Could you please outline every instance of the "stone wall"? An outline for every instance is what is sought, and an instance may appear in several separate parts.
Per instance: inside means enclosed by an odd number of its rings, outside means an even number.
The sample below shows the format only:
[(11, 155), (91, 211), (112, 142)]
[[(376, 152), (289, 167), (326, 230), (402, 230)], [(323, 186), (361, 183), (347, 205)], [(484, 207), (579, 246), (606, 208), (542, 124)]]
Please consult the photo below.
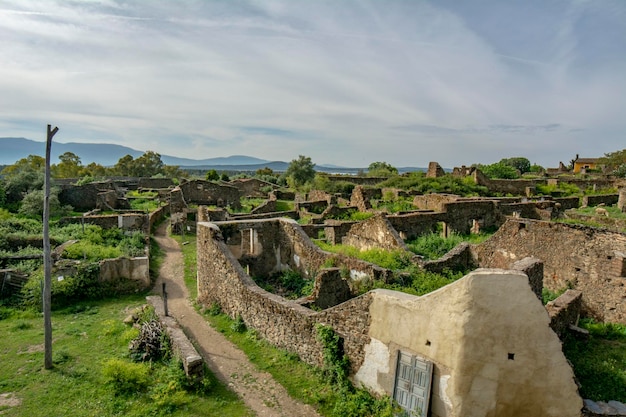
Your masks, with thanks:
[(436, 162), (429, 162), (428, 171), (427, 169), (426, 177), (429, 178), (434, 178), (441, 177), (445, 175), (445, 172), (441, 166)]
[(444, 211), (444, 205), (449, 202), (455, 201), (461, 198), (460, 196), (451, 194), (430, 193), (432, 194), (419, 195), (414, 197), (413, 201), (413, 205), (417, 208), (423, 210), (432, 210), (438, 212)]
[(356, 186), (353, 190), (351, 195), (350, 202), (350, 206), (355, 207), (359, 209), (359, 211), (365, 212), (372, 208), (370, 200), (375, 199), (379, 199), (382, 197), (382, 193), (380, 189), (367, 189), (360, 186)]
[(473, 247), (475, 260), (481, 267), (508, 267), (511, 263), (526, 257), (533, 257), (541, 260), (544, 264), (543, 286), (554, 292), (567, 288), (579, 289), (583, 294), (583, 310), (585, 314), (602, 321), (626, 323), (626, 305), (623, 301), (626, 296), (626, 272), (624, 267), (626, 247), (626, 234), (577, 225), (509, 218), (503, 226), (489, 240)]
[(165, 206), (162, 206), (157, 209), (149, 214), (149, 221), (150, 231), (154, 230), (155, 226), (162, 221), (163, 221), (169, 212), (169, 205)]
[(100, 226), (104, 229), (119, 228), (123, 230), (134, 230), (147, 232), (149, 224), (148, 216), (144, 213), (127, 213), (125, 214), (101, 215), (95, 215), (76, 217), (70, 217), (62, 218), (59, 222), (60, 225), (71, 224), (92, 224)]
[(201, 180), (192, 180), (181, 184), (178, 188), (183, 192), (184, 200), (187, 204), (194, 204), (212, 206), (225, 207), (229, 206), (235, 209), (241, 208), (240, 202), (241, 192), (235, 187), (228, 185), (219, 184), (214, 182)]
[(579, 320), (582, 304), (582, 292), (575, 290), (567, 290), (566, 292), (554, 300), (547, 303), (546, 308), (551, 319), (550, 326), (561, 339), (563, 338), (570, 328), (570, 326), (576, 326)]
[(458, 271), (467, 271), (476, 268), (469, 243), (463, 242), (440, 258), (435, 260), (426, 261), (421, 264), (422, 268), (430, 272), (441, 273), (445, 270)]
[(71, 205), (75, 211), (88, 211), (96, 208), (98, 200), (98, 194), (110, 190), (116, 191), (117, 189), (113, 182), (109, 181), (104, 182), (94, 182), (82, 185), (62, 185), (59, 194), (59, 200), (62, 205)]
[(174, 186), (174, 181), (170, 178), (139, 178), (138, 180), (137, 187), (141, 189), (165, 189), (170, 188)]
[(339, 182), (343, 181), (352, 183), (357, 185), (366, 186), (374, 186), (388, 179), (385, 177), (368, 177), (349, 175), (328, 175), (327, 178), (332, 182)]
[(228, 185), (235, 187), (239, 190), (242, 196), (258, 198), (267, 198), (269, 190), (273, 190), (279, 187), (278, 186), (269, 182), (263, 181), (257, 178), (245, 178), (241, 179), (237, 179), (229, 182)]
[(100, 268), (100, 281), (105, 282), (119, 282), (127, 280), (134, 281), (140, 289), (146, 289), (150, 287), (151, 283), (149, 272), (149, 257), (140, 257), (128, 258), (122, 257), (120, 258), (102, 260), (99, 262)]
[(384, 215), (378, 214), (364, 221), (353, 224), (342, 239), (342, 244), (349, 246), (355, 247), (361, 251), (377, 248), (385, 250), (395, 250), (399, 249), (408, 251), (408, 248), (402, 239)]
[(582, 197), (582, 205), (590, 207), (596, 206), (602, 204), (608, 206), (610, 206), (618, 203), (619, 198), (619, 194), (607, 194), (603, 195), (587, 195)]

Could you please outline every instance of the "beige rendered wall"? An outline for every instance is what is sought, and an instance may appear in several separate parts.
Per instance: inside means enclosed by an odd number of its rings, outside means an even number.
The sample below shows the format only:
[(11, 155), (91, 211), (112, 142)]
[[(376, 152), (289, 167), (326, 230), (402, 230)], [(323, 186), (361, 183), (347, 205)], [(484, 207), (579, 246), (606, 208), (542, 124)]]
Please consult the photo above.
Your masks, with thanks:
[(549, 326), (549, 317), (544, 307), (531, 290), (526, 275), (515, 271), (490, 269), (479, 269), (456, 282), (424, 296), (418, 297), (387, 290), (372, 291), (373, 300), (370, 306), (370, 343), (366, 346), (364, 362), (354, 379), (376, 391), (392, 393), (397, 355), (400, 350), (434, 362), (433, 388), (430, 409), (433, 417), (444, 416), (470, 417), (477, 416), (564, 417), (581, 415), (582, 401), (577, 391), (572, 370), (562, 353), (560, 340)]

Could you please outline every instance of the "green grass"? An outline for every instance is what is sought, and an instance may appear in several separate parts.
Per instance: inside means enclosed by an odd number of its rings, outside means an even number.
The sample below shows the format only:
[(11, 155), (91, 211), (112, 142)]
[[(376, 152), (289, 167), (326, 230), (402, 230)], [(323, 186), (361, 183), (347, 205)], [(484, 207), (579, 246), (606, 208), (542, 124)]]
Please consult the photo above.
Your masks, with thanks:
[(458, 245), (463, 242), (467, 242), (475, 244), (483, 242), (490, 237), (493, 233), (484, 233), (468, 235), (460, 235), (452, 232), (448, 237), (443, 237), (438, 233), (430, 233), (419, 237), (406, 243), (410, 250), (414, 253), (422, 256), (428, 260), (432, 260), (440, 258)]
[(53, 335), (53, 369), (45, 370), (43, 366), (43, 320), (40, 314), (31, 312), (15, 312), (7, 318), (0, 320), (0, 386), (0, 392), (12, 393), (22, 401), (20, 406), (2, 409), (3, 416), (45, 417), (52, 416), (221, 416), (248, 416), (252, 415), (237, 397), (210, 375), (208, 382), (209, 390), (204, 392), (181, 391), (172, 375), (180, 371), (175, 367), (160, 363), (142, 365), (149, 376), (150, 382), (144, 391), (116, 395), (104, 372), (105, 363), (113, 360), (124, 368), (126, 364), (131, 364), (128, 354), (128, 343), (138, 332), (123, 324), (122, 320), (128, 313), (128, 308), (138, 306), (146, 302), (141, 294), (117, 299), (78, 305), (54, 313), (52, 317)]
[(184, 261), (184, 282), (189, 291), (190, 297), (194, 301), (197, 297), (197, 278), (196, 274), (197, 268), (196, 235), (186, 234), (184, 237), (179, 236), (169, 235), (178, 242), (182, 252)]
[[(616, 206), (605, 206), (604, 208), (608, 213), (610, 218), (626, 220), (626, 213), (622, 213), (620, 209)], [(595, 211), (597, 207), (583, 207), (573, 210), (579, 214), (589, 216), (596, 216)]]
[(581, 385), (580, 392), (583, 398), (587, 398), (597, 401), (608, 401), (612, 400), (626, 402), (626, 325), (607, 323), (597, 323), (592, 320), (581, 320), (580, 326), (589, 330), (590, 336), (588, 340), (583, 340), (570, 336), (564, 342), (563, 349), (566, 356), (572, 363), (575, 374)]

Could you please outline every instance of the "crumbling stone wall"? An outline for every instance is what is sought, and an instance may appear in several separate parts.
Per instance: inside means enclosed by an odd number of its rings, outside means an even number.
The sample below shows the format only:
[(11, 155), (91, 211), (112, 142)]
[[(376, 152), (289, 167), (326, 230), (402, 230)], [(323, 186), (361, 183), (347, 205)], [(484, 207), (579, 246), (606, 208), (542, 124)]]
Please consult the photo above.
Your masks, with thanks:
[(422, 235), (437, 232), (439, 225), (443, 223), (447, 220), (447, 215), (441, 212), (416, 213), (404, 214), (388, 215), (387, 219), (403, 240), (412, 240)]
[(619, 191), (619, 195), (618, 199), (617, 206), (621, 211), (622, 213), (626, 212), (626, 188), (621, 188)]
[(213, 205), (220, 207), (225, 207), (229, 206), (235, 209), (241, 208), (240, 202), (241, 192), (234, 186), (220, 184), (208, 181), (200, 180), (192, 180), (181, 184), (179, 187), (183, 194), (186, 204)]
[(119, 228), (125, 230), (129, 230), (148, 231), (149, 223), (149, 219), (147, 215), (143, 213), (126, 213), (122, 214), (102, 215), (97, 215), (74, 217), (68, 217), (62, 218), (59, 222), (60, 225), (73, 224), (92, 224), (100, 226), (104, 229)]
[(351, 228), (357, 222), (351, 221), (326, 220), (323, 226), (324, 228), (326, 242), (334, 245), (337, 244), (341, 244), (343, 237), (347, 235), (348, 232)]
[(613, 205), (618, 203), (619, 198), (619, 194), (606, 194), (604, 195), (589, 195), (583, 196), (582, 201), (583, 206), (591, 207), (596, 206), (601, 204), (609, 206)]
[(310, 213), (321, 214), (330, 206), (327, 200), (320, 200), (316, 201), (295, 202), (295, 211), (302, 211)]
[(308, 193), (307, 197), (307, 201), (326, 201), (329, 205), (334, 203), (335, 200), (336, 202), (336, 197), (334, 195), (321, 190), (312, 190)]
[(476, 268), (469, 243), (463, 242), (457, 246), (440, 258), (435, 260), (426, 261), (422, 263), (422, 268), (425, 270), (436, 273), (441, 273), (445, 270), (458, 271), (468, 271)]
[(626, 243), (626, 234), (583, 226), (523, 219), (515, 219), (509, 218), (489, 240), (473, 247), (476, 263), (482, 267), (507, 267), (512, 262), (528, 257), (540, 259), (544, 264), (543, 286), (554, 292), (570, 287), (583, 292), (583, 311), (587, 315), (603, 321), (626, 323), (626, 305), (623, 301), (626, 296), (626, 268), (624, 268)]
[(249, 327), (256, 329), (259, 334), (273, 344), (298, 354), (305, 362), (319, 366), (323, 363), (322, 347), (316, 337), (315, 324), (320, 323), (332, 325), (336, 332), (344, 338), (344, 348), (351, 359), (352, 367), (358, 367), (363, 359), (363, 345), (368, 342), (367, 331), (368, 317), (367, 306), (370, 300), (367, 295), (353, 299), (323, 312), (316, 312), (264, 290), (257, 286), (246, 273), (226, 244), (227, 240), (216, 224), (200, 222), (198, 230), (198, 301), (208, 307), (214, 302), (219, 303), (223, 311), (232, 317), (241, 317)]
[(362, 251), (377, 248), (385, 250), (395, 250), (399, 249), (408, 251), (408, 248), (398, 233), (387, 219), (382, 214), (378, 214), (366, 220), (353, 224), (342, 239), (342, 244), (355, 247)]
[(258, 206), (253, 209), (252, 208), (251, 214), (273, 213), (277, 211), (276, 208), (276, 200), (270, 199), (266, 200)]
[(423, 210), (431, 210), (440, 212), (444, 211), (444, 207), (446, 203), (458, 200), (461, 196), (450, 194), (430, 193), (432, 194), (419, 195), (415, 196), (413, 200), (413, 205), (417, 208)]
[(349, 175), (328, 175), (327, 178), (332, 182), (349, 182), (357, 185), (364, 186), (374, 186), (388, 179), (385, 177), (369, 177)]
[(138, 179), (137, 187), (141, 189), (165, 189), (170, 188), (174, 186), (174, 181), (170, 178), (149, 178), (143, 177)]
[(242, 196), (260, 198), (265, 198), (269, 195), (267, 189), (273, 190), (279, 187), (275, 184), (255, 178), (244, 178), (231, 181), (227, 184), (237, 188)]
[(547, 303), (546, 308), (551, 319), (550, 326), (561, 339), (566, 335), (571, 326), (577, 326), (580, 315), (582, 306), (582, 292), (580, 291), (568, 289), (566, 292), (554, 300)]
[(107, 181), (103, 182), (94, 182), (82, 185), (62, 185), (59, 194), (59, 200), (62, 205), (70, 205), (77, 211), (87, 211), (95, 209), (97, 206), (98, 196), (101, 192), (110, 191), (117, 191), (116, 187), (112, 181)]
[(429, 178), (434, 178), (441, 177), (445, 175), (445, 172), (441, 166), (436, 162), (429, 162), (428, 171), (427, 169), (426, 177)]
[(135, 283), (141, 290), (149, 288), (151, 284), (149, 273), (149, 257), (143, 257), (106, 259), (99, 262), (100, 268), (100, 274), (99, 278), (101, 282), (118, 282), (120, 287), (125, 287), (124, 281), (130, 281)]
[(370, 200), (375, 199), (379, 199), (382, 197), (382, 193), (380, 189), (366, 189), (359, 185), (354, 188), (351, 195), (350, 202), (350, 206), (358, 208), (360, 212), (365, 212), (371, 209), (372, 207)]

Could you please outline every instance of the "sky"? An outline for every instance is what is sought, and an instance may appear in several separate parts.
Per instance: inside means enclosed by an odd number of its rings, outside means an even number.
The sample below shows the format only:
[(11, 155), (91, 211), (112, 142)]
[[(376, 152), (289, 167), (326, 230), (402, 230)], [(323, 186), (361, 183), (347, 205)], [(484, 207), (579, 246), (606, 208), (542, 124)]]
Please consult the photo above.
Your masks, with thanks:
[(576, 157), (595, 157), (626, 148), (626, 0), (430, 0), (197, 0), (193, 1), (101, 0), (90, 1), (0, 0), (0, 137), (21, 137), (44, 142), (47, 123), (59, 127), (56, 142), (112, 143), (161, 154), (196, 159), (244, 155), (270, 160), (290, 161), (304, 154), (317, 164), (362, 167), (378, 160), (398, 167), (425, 166), (432, 160), (447, 168), (520, 156), (545, 167), (555, 167)]

